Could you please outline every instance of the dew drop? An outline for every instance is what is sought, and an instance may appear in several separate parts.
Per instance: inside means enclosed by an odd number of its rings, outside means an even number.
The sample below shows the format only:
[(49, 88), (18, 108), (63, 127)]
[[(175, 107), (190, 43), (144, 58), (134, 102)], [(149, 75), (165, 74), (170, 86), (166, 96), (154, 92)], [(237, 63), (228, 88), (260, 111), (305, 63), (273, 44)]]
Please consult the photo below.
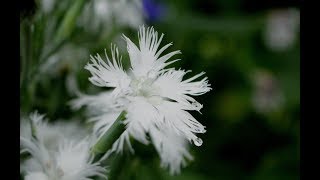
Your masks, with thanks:
[(196, 102), (192, 102), (192, 104), (191, 104), (196, 110), (200, 110), (202, 107), (202, 105), (200, 103)]
[(204, 129), (202, 129), (198, 132), (202, 133), (206, 133), (206, 130)]
[(197, 137), (198, 138), (196, 138), (193, 140), (195, 145), (197, 146), (201, 146), (203, 142), (202, 139)]
[(196, 128), (197, 129), (193, 129), (198, 133), (205, 133), (207, 131), (204, 129)]

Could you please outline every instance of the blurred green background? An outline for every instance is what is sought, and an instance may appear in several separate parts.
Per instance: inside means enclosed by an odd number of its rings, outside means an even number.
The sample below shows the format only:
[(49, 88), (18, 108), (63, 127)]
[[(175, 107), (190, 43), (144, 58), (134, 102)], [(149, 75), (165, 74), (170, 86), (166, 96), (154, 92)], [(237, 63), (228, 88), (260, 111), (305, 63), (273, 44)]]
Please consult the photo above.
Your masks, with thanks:
[[(122, 161), (118, 179), (137, 179), (216, 180), (240, 180), (244, 179), (257, 180), (289, 180), (300, 179), (299, 135), (300, 136), (300, 44), (299, 39), (300, 17), (298, 3), (290, 1), (281, 3), (277, 1), (222, 0), (202, 1), (192, 0), (170, 1), (143, 1), (159, 8), (144, 9), (147, 16), (145, 24), (154, 26), (157, 31), (166, 34), (162, 44), (174, 42), (168, 51), (180, 49), (183, 53), (177, 57), (183, 59), (173, 65), (185, 69), (191, 69), (194, 74), (205, 71), (213, 90), (197, 98), (203, 105), (202, 114), (192, 113), (200, 123), (206, 126), (207, 132), (200, 136), (204, 142), (201, 147), (189, 147), (195, 159), (176, 176), (170, 176), (167, 171), (160, 168), (158, 155), (151, 146), (136, 145), (136, 155), (125, 154)], [(22, 52), (21, 59), (32, 57), (34, 65), (28, 66), (36, 69), (50, 59), (43, 54), (57, 55), (57, 61), (43, 70), (33, 82), (34, 86), (21, 86), (21, 113), (27, 113), (35, 109), (46, 113), (50, 119), (66, 119), (75, 118), (85, 121), (84, 111), (73, 112), (66, 103), (76, 96), (72, 93), (75, 83), (82, 92), (93, 94), (104, 89), (92, 86), (88, 80), (89, 74), (83, 67), (89, 59), (89, 54), (103, 53), (105, 48), (110, 49), (110, 42), (118, 44), (120, 48), (126, 46), (118, 35), (124, 34), (137, 42), (137, 34), (135, 29), (124, 27), (120, 28), (107, 26), (102, 28), (109, 28), (107, 32), (101, 29), (88, 32), (85, 27), (76, 25), (66, 42), (54, 44), (54, 33), (66, 12), (70, 11), (73, 1), (61, 1), (55, 11), (45, 15), (37, 15), (37, 6), (30, 6), (20, 13), (21, 49), (27, 47), (36, 49), (31, 53)], [(50, 46), (58, 48), (50, 54)], [(25, 76), (32, 80), (33, 74)], [(28, 40), (22, 38), (31, 38), (32, 45)], [(128, 60), (127, 53), (123, 59)], [(125, 53), (124, 47), (121, 51)], [(35, 33), (30, 33), (30, 29)]]

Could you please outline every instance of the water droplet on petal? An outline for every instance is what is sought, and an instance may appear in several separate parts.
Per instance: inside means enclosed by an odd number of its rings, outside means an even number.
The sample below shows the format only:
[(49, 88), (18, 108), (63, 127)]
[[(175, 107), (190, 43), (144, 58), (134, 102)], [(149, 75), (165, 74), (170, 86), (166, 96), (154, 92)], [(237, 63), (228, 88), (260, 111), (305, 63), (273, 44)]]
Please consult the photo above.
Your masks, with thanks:
[(194, 103), (193, 101), (191, 105), (195, 108), (195, 110), (199, 111), (202, 107), (202, 104), (199, 103), (195, 101)]
[(193, 129), (198, 133), (205, 133), (206, 131), (207, 130), (200, 128), (202, 129), (198, 128)]
[(193, 140), (195, 145), (197, 146), (201, 146), (203, 142), (202, 139), (197, 137), (198, 138), (196, 138)]
[(206, 130), (204, 129), (202, 129), (198, 132), (202, 133), (206, 133)]

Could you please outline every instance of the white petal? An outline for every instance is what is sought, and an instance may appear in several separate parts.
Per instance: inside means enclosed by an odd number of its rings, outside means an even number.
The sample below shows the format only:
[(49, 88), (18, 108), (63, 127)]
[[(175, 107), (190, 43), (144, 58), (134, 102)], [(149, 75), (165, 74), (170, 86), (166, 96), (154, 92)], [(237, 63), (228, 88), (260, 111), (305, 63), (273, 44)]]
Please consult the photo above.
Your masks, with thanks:
[(104, 113), (98, 116), (94, 116), (88, 120), (95, 123), (93, 129), (93, 131), (97, 136), (98, 137), (102, 136), (105, 132), (109, 130), (109, 129), (116, 120), (118, 116), (119, 116), (121, 112), (112, 112), (108, 113)]
[(37, 160), (33, 158), (28, 158), (30, 159), (26, 159), (24, 162), (20, 163), (20, 170), (22, 173), (35, 172), (41, 172), (43, 169), (41, 164)]
[(27, 180), (49, 180), (48, 176), (42, 172), (31, 172), (33, 173), (28, 173), (30, 174), (26, 175), (24, 179)]
[(89, 177), (94, 176), (98, 176), (105, 177), (104, 172), (105, 174), (105, 169), (101, 167), (100, 167), (98, 163), (92, 163), (92, 158), (90, 154), (90, 142), (87, 140), (89, 139), (85, 139), (81, 141), (76, 143), (75, 141), (66, 141), (62, 144), (61, 145), (59, 151), (56, 156), (57, 167), (60, 169), (63, 175), (63, 179), (73, 180), (80, 179), (86, 179)]
[(183, 104), (187, 106), (189, 106), (189, 110), (197, 110), (199, 111), (202, 107), (202, 105), (200, 104), (193, 98), (190, 96), (196, 96), (201, 95), (211, 90), (210, 85), (208, 82), (207, 77), (206, 77), (199, 81), (193, 81), (203, 75), (205, 73), (201, 73), (194, 76), (186, 80), (183, 80), (183, 77), (188, 71), (170, 69), (162, 74), (155, 80), (154, 85), (156, 87), (159, 89), (159, 95), (166, 98), (176, 101)]
[(94, 95), (85, 95), (83, 94), (79, 97), (71, 101), (70, 102), (70, 106), (71, 105), (73, 109), (78, 109), (84, 106), (88, 106), (90, 113), (89, 111), (90, 115), (100, 115), (106, 112), (115, 112), (122, 111), (124, 106), (127, 102), (127, 100), (126, 99), (114, 96), (113, 91), (107, 91)]
[(32, 121), (35, 123), (42, 122), (44, 119), (45, 115), (43, 114), (41, 114), (36, 111), (35, 111), (31, 113), (30, 113), (29, 117), (31, 120)]
[(69, 103), (73, 109), (79, 109), (84, 106), (88, 106), (89, 108), (93, 108), (98, 109), (103, 107), (108, 108), (109, 108), (108, 104), (113, 101), (112, 100), (111, 91), (107, 91), (94, 95), (87, 95), (81, 94), (78, 98), (74, 99)]
[[(30, 114), (30, 118), (33, 123), (33, 125), (35, 129), (35, 135), (38, 141), (51, 151), (55, 151), (58, 147), (60, 141), (66, 138), (77, 140), (79, 140), (83, 138), (88, 133), (85, 128), (84, 128), (76, 121), (56, 121), (53, 123), (48, 123), (48, 119), (44, 119), (44, 115), (40, 115), (39, 113), (35, 112)], [(31, 128), (29, 123), (24, 123), (23, 119), (21, 122), (24, 127), (21, 127), (21, 136), (25, 138), (30, 140), (32, 139), (31, 134)]]
[(89, 70), (93, 76), (88, 79), (94, 84), (94, 85), (102, 87), (109, 87), (120, 88), (118, 89), (124, 88), (128, 86), (130, 82), (129, 78), (123, 69), (123, 68), (120, 62), (121, 62), (121, 58), (119, 55), (118, 49), (114, 46), (113, 47), (112, 45), (111, 50), (112, 55), (110, 60), (106, 53), (106, 57), (107, 61), (106, 62), (102, 59), (100, 55), (98, 53), (95, 57), (91, 56), (91, 62), (93, 63), (88, 63), (85, 67), (85, 69)]
[(182, 135), (187, 139), (190, 141), (193, 141), (195, 145), (200, 146), (201, 146), (202, 142), (203, 141), (194, 134), (197, 133), (204, 133), (206, 132), (205, 127), (194, 118), (190, 113), (186, 111), (182, 105), (176, 102), (164, 101), (160, 104), (156, 106), (159, 111), (164, 117), (163, 121), (166, 126), (171, 128), (172, 130), (178, 134)]
[[(114, 152), (121, 153), (123, 152), (125, 147), (127, 147), (132, 154), (134, 151), (131, 144), (130, 139), (129, 131), (127, 130), (125, 130), (121, 135), (118, 140), (114, 143), (111, 149), (108, 153)], [(108, 156), (107, 153), (106, 156)], [(104, 159), (103, 157), (102, 159)]]
[[(49, 151), (43, 144), (32, 138), (31, 140), (27, 139), (24, 138), (20, 136), (20, 144), (24, 151), (29, 152), (34, 160), (36, 161), (43, 167), (47, 166), (47, 164), (51, 162), (51, 156)], [(35, 169), (37, 169), (38, 165), (37, 166), (36, 164)]]
[(31, 127), (29, 121), (27, 119), (23, 118), (20, 121), (20, 136), (21, 136), (27, 139), (31, 139), (32, 135), (31, 131)]
[(60, 145), (59, 151), (56, 158), (57, 162), (57, 165), (65, 172), (72, 173), (73, 171), (77, 171), (77, 172), (83, 168), (86, 164), (89, 159), (89, 144), (86, 142), (81, 142), (78, 144), (73, 143), (75, 142), (64, 142), (64, 143)]
[(153, 143), (161, 159), (161, 166), (164, 168), (169, 168), (171, 174), (176, 174), (180, 173), (180, 169), (181, 167), (186, 165), (188, 159), (189, 160), (193, 160), (193, 158), (189, 152), (188, 151), (187, 147), (188, 143), (186, 139), (172, 131), (170, 131), (170, 128), (168, 128), (164, 130), (159, 130), (157, 129), (151, 132), (150, 135)]
[(161, 116), (155, 106), (154, 106), (144, 98), (140, 97), (137, 97), (131, 100), (133, 101), (128, 105), (127, 110), (127, 121), (126, 119), (127, 124), (126, 127), (130, 134), (131, 135), (137, 140), (145, 144), (148, 144), (148, 140), (146, 134), (147, 133), (153, 130), (154, 127), (158, 125), (159, 126), (161, 122)]
[(162, 34), (158, 39), (158, 33), (152, 28), (154, 27), (148, 28), (143, 27), (145, 26), (141, 26), (138, 33), (139, 41), (139, 48), (128, 38), (125, 35), (124, 38), (127, 43), (127, 47), (129, 54), (133, 73), (137, 77), (148, 76), (146, 77), (154, 78), (154, 76), (158, 75), (160, 71), (172, 62), (166, 63), (172, 56), (180, 53), (180, 51), (175, 51), (167, 54), (161, 57), (160, 56), (161, 53), (170, 46), (173, 44), (171, 43), (167, 44), (159, 50), (158, 49), (164, 35)]

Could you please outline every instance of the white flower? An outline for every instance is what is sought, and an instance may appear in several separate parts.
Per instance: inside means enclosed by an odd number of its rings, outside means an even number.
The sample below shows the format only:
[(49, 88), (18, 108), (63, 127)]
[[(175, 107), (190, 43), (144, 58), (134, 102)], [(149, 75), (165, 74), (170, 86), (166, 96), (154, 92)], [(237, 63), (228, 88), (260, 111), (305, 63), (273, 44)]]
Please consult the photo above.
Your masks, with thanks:
[[(115, 0), (117, 1), (112, 0), (108, 0), (109, 5), (112, 10), (113, 16), (114, 19), (116, 24), (120, 26), (128, 26), (134, 29), (136, 29), (141, 25), (142, 25), (144, 21), (144, 17), (142, 4), (141, 0)], [(101, 1), (103, 0), (98, 0)]]
[(110, 29), (110, 27), (127, 27), (131, 28), (136, 29), (141, 25), (142, 25), (144, 21), (144, 17), (142, 4), (141, 0), (95, 0), (91, 2), (93, 3), (85, 7), (84, 11), (80, 20), (80, 24), (81, 24), (87, 29), (92, 31), (96, 31), (101, 27), (109, 27), (107, 28), (100, 28), (103, 29)]
[[(32, 112), (29, 117), (36, 130), (35, 133), (36, 138), (49, 149), (55, 150), (63, 139), (68, 138), (68, 139), (79, 140), (83, 139), (86, 136), (87, 132), (80, 124), (75, 121), (57, 121), (53, 123), (48, 123), (48, 121), (43, 114), (39, 114), (38, 112)], [(21, 136), (27, 139), (31, 139), (32, 137), (31, 132), (31, 128), (30, 124), (26, 119), (22, 119), (20, 126), (20, 132)]]
[(75, 141), (66, 140), (60, 143), (58, 150), (53, 151), (49, 149), (43, 144), (35, 139), (30, 140), (22, 137), (20, 137), (20, 143), (23, 148), (23, 152), (28, 152), (31, 154), (31, 158), (26, 161), (27, 172), (26, 173), (25, 179), (30, 180), (89, 180), (94, 176), (98, 176), (106, 178), (105, 174), (106, 170), (97, 163), (92, 162), (93, 159), (90, 154), (90, 144), (88, 138), (76, 143)]
[[(157, 32), (152, 28), (146, 28), (142, 26), (139, 31), (139, 48), (130, 39), (125, 36), (131, 64), (130, 70), (126, 73), (121, 64), (121, 57), (116, 47), (111, 46), (111, 59), (106, 55), (106, 62), (102, 59), (100, 55), (91, 56), (91, 63), (86, 64), (85, 69), (90, 71), (92, 75), (89, 79), (95, 86), (114, 88), (109, 92), (105, 92), (95, 96), (90, 96), (84, 95), (72, 102), (73, 106), (76, 108), (86, 105), (90, 107), (90, 111), (96, 113), (91, 120), (96, 122), (94, 130), (99, 136), (108, 130), (119, 114), (124, 110), (127, 112), (125, 123), (126, 125), (126, 131), (114, 145), (113, 150), (121, 151), (125, 141), (131, 147), (129, 140), (130, 136), (145, 144), (149, 143), (148, 133), (153, 137), (156, 131), (162, 133), (170, 132), (180, 138), (192, 141), (199, 147), (203, 141), (194, 134), (199, 133), (205, 133), (205, 127), (201, 124), (188, 112), (193, 110), (200, 111), (202, 105), (195, 100), (192, 96), (196, 96), (201, 95), (211, 90), (207, 77), (197, 80), (204, 74), (203, 72), (187, 79), (182, 78), (190, 71), (176, 70), (173, 68), (165, 69), (168, 65), (178, 60), (168, 60), (173, 56), (180, 53), (180, 51), (174, 51), (162, 56), (160, 55), (173, 43), (170, 43), (160, 48), (160, 44), (163, 38), (163, 34), (159, 37)], [(161, 157), (168, 157), (173, 156), (178, 152), (182, 153), (177, 162), (183, 164), (183, 156), (191, 157), (183, 150), (185, 146), (180, 146), (175, 149), (169, 148), (165, 150), (158, 149)], [(153, 138), (153, 143), (158, 147), (160, 141), (164, 143), (172, 143), (164, 138)], [(170, 171), (175, 172), (178, 166), (171, 164), (168, 166), (175, 167)], [(170, 138), (174, 143), (181, 144), (175, 138)], [(163, 164), (168, 164), (168, 158), (163, 158)]]
[(268, 15), (265, 33), (265, 37), (264, 35), (266, 45), (272, 50), (277, 51), (282, 51), (287, 49), (291, 47), (295, 41), (297, 37), (297, 34), (299, 30), (300, 20), (300, 14), (299, 10), (292, 8), (287, 9), (273, 10), (272, 10)]

